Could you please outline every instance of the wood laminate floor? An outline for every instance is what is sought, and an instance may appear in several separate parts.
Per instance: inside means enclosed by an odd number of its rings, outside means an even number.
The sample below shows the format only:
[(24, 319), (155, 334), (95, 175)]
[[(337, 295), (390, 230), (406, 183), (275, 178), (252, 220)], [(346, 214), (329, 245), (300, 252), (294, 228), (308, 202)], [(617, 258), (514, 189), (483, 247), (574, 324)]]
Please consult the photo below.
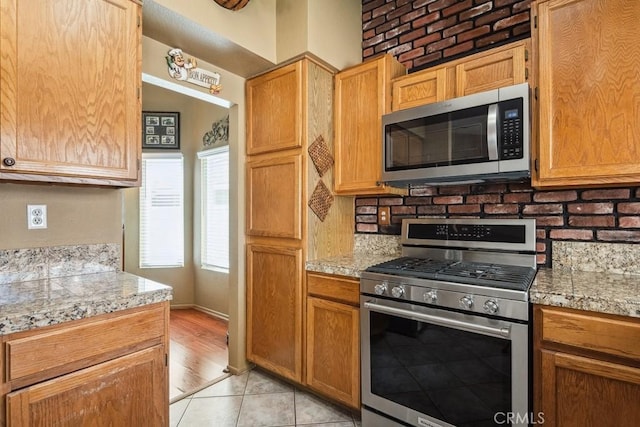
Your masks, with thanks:
[(226, 375), (223, 371), (228, 365), (228, 353), (226, 341), (227, 322), (195, 309), (171, 309), (170, 314), (170, 363), (169, 367), (170, 385), (170, 399), (172, 400), (200, 389), (214, 380)]

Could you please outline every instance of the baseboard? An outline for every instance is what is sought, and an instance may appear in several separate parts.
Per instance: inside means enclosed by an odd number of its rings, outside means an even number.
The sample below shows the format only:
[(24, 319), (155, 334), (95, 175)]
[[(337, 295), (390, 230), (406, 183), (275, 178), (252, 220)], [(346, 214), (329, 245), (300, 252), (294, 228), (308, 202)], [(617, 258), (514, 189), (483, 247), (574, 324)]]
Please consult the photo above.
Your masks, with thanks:
[(205, 313), (217, 318), (229, 322), (229, 317), (228, 315), (208, 308), (194, 304), (172, 304), (170, 308), (173, 309), (194, 309)]

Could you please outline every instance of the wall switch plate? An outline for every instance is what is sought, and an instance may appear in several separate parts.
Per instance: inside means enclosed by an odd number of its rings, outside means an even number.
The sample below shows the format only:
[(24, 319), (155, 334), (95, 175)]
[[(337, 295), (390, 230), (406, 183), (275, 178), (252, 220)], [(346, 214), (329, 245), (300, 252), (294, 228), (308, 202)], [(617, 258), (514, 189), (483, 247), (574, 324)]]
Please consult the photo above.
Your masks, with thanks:
[(390, 223), (390, 207), (388, 206), (380, 206), (382, 207), (378, 207), (378, 224), (381, 225), (389, 225)]
[(47, 229), (47, 209), (46, 205), (27, 205), (27, 221), (28, 229)]

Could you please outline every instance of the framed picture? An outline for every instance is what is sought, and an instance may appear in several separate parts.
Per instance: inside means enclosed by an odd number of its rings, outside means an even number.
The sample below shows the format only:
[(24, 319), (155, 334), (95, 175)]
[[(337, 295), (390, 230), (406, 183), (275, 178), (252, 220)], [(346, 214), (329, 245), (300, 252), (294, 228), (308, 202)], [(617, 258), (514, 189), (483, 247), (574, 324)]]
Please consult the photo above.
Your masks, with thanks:
[(142, 148), (159, 149), (180, 149), (179, 134), (179, 124), (180, 112), (159, 112), (143, 111), (142, 116), (143, 123), (142, 124), (143, 133), (142, 142)]

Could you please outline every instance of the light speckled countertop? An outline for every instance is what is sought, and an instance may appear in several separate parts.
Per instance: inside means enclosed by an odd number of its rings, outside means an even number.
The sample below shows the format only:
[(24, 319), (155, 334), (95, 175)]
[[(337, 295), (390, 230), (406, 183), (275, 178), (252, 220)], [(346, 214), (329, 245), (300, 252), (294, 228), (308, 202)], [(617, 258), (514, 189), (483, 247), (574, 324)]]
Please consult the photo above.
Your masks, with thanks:
[(541, 268), (538, 272), (530, 291), (530, 299), (532, 303), (591, 311), (635, 317), (640, 317), (640, 275), (609, 273), (611, 272), (597, 272), (577, 271), (566, 268)]
[[(640, 317), (640, 274), (635, 274), (638, 270), (636, 259), (640, 258), (640, 245), (624, 245), (586, 244), (575, 242), (553, 242), (557, 255), (554, 255), (554, 264), (557, 268), (540, 268), (530, 290), (530, 299), (532, 303), (635, 317)], [(396, 258), (400, 256), (394, 241), (373, 242), (380, 247), (387, 245), (393, 250), (381, 254), (371, 243), (371, 239), (358, 242), (358, 250), (351, 254), (310, 261), (306, 262), (306, 270), (358, 278), (367, 267)], [(582, 271), (581, 269), (590, 268), (599, 271)], [(603, 257), (603, 251), (608, 255)]]
[(316, 260), (306, 262), (306, 270), (315, 272), (359, 278), (362, 271), (370, 266), (390, 260), (398, 257), (398, 255), (368, 254), (361, 253), (356, 253), (345, 255), (332, 257)]
[(106, 272), (10, 283), (0, 285), (0, 335), (8, 334), (112, 312), (165, 301), (172, 300), (172, 287), (124, 272)]

